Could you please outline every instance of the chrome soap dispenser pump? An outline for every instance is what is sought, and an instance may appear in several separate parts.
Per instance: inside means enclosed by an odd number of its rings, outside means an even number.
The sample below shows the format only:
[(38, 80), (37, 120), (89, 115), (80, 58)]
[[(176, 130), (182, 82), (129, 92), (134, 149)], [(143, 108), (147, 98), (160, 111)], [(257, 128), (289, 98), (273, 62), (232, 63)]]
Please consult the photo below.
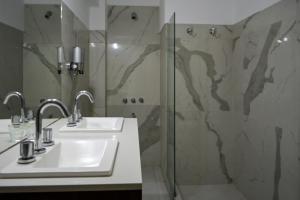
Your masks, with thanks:
[[(72, 58), (69, 62), (65, 60), (65, 50), (63, 46), (59, 46), (57, 49), (57, 55), (58, 69), (58, 74), (61, 74), (63, 68), (66, 68), (68, 71), (73, 72), (73, 75), (84, 74), (84, 50), (78, 45), (78, 41), (76, 41), (76, 45), (75, 46), (72, 50)], [(77, 35), (76, 33), (76, 38), (78, 38)]]
[(61, 74), (63, 68), (66, 68), (68, 71), (73, 72), (74, 75), (83, 74), (84, 74), (84, 61), (83, 63), (84, 57), (83, 50), (81, 47), (77, 46), (74, 47), (72, 51), (73, 52), (72, 57), (72, 61), (68, 62), (65, 61), (64, 51), (64, 47), (61, 46), (57, 48), (58, 66), (58, 74)]

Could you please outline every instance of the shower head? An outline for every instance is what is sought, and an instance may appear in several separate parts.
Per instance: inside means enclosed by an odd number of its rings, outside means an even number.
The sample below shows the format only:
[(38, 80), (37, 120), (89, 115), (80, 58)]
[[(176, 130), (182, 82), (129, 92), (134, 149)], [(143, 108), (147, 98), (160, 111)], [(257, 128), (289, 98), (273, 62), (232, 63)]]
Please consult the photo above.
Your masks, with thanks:
[(131, 19), (135, 21), (139, 20), (138, 19), (138, 16), (136, 12), (132, 12), (131, 15)]
[(52, 17), (53, 13), (52, 11), (47, 11), (44, 16), (46, 20), (47, 19), (48, 20)]
[(213, 37), (216, 38), (217, 36), (217, 28), (213, 27), (212, 26), (209, 30), (209, 34)]

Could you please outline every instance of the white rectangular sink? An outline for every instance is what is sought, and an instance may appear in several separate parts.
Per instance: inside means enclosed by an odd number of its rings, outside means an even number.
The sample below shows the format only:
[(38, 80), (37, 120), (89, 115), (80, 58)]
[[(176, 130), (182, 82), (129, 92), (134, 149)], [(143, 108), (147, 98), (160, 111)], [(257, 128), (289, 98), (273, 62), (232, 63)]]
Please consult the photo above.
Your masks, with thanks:
[(1, 119), (0, 122), (0, 134), (3, 133), (8, 133), (9, 131), (8, 125), (12, 124), (11, 123), (11, 119)]
[(58, 131), (63, 132), (121, 132), (123, 127), (124, 118), (112, 117), (85, 117), (74, 127), (70, 127), (64, 126)]
[(118, 140), (114, 137), (109, 138), (98, 139), (62, 139), (58, 141), (56, 145), (48, 149), (48, 151), (44, 154), (37, 156), (36, 161), (30, 164), (19, 164), (15, 161), (9, 164), (0, 171), (0, 177), (5, 178), (26, 178), (49, 177), (79, 177), (102, 176), (108, 176), (112, 175), (114, 163), (118, 147)]

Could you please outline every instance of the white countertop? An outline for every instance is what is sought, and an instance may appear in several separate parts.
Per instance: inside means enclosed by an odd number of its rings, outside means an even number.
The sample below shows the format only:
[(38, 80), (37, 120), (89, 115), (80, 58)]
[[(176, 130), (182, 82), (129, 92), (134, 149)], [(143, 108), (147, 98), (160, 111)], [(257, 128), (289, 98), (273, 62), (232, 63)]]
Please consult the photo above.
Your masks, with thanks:
[[(0, 179), (0, 193), (17, 192), (44, 192), (77, 191), (94, 191), (117, 190), (142, 190), (142, 179), (140, 155), (138, 131), (137, 119), (124, 119), (123, 131), (120, 133), (59, 133), (57, 130), (66, 124), (66, 119), (62, 119), (51, 125), (54, 133), (54, 138), (65, 137), (73, 137), (72, 134), (84, 135), (89, 138), (104, 137), (108, 137), (115, 134), (119, 141), (119, 146), (115, 162), (115, 164), (112, 176), (106, 177), (88, 177), (54, 178), (37, 178), (15, 179)], [(0, 170), (9, 162), (16, 161), (19, 154), (19, 144), (1, 155), (0, 156)]]
[[(19, 142), (12, 142), (10, 139), (9, 131), (8, 126), (11, 122), (11, 120), (9, 119), (0, 119), (0, 154), (1, 154), (11, 147), (17, 144)], [(46, 126), (57, 120), (58, 119), (43, 119), (43, 125)]]

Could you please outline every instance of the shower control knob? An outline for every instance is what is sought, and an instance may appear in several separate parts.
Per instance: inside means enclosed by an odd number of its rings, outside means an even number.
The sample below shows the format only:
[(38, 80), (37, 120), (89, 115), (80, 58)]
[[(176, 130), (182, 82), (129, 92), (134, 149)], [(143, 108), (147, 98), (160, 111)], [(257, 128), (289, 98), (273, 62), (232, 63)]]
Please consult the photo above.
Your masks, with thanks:
[(127, 98), (123, 98), (123, 100), (122, 100), (124, 104), (127, 104), (128, 103), (128, 99)]
[(131, 113), (131, 117), (133, 118), (137, 118), (136, 114), (135, 113)]
[(27, 164), (31, 163), (35, 161), (34, 150), (34, 143), (33, 141), (25, 140), (20, 142), (20, 158), (18, 159), (18, 163), (21, 164)]
[(136, 99), (135, 98), (131, 98), (131, 101), (134, 105), (136, 103)]
[(144, 98), (140, 97), (139, 100), (140, 103), (144, 103)]

